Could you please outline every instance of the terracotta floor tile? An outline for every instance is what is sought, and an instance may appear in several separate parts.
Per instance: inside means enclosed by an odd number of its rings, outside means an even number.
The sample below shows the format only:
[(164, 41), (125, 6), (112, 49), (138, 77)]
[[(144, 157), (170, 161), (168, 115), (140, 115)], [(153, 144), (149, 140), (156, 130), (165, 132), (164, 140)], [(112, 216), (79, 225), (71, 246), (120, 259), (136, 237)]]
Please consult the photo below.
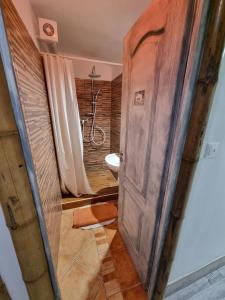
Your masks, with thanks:
[(115, 271), (115, 267), (114, 265), (113, 260), (111, 260), (107, 262), (101, 264), (101, 273), (103, 276), (106, 275)]
[(112, 280), (116, 278), (116, 274), (115, 271), (112, 271), (112, 272), (105, 274), (103, 274), (103, 282), (105, 283)]
[(106, 237), (109, 244), (111, 250), (115, 250), (124, 249), (125, 247), (125, 245), (122, 239), (121, 235), (118, 230), (117, 226), (117, 222), (113, 222), (115, 223), (105, 226)]
[(112, 250), (112, 254), (115, 264), (115, 268), (116, 276), (120, 284), (121, 288), (121, 289), (125, 289), (139, 283), (140, 281), (139, 277), (135, 269), (132, 261), (126, 249), (124, 247), (123, 249), (117, 250)]
[[(86, 300), (92, 300), (96, 299), (97, 295), (98, 297), (102, 296), (101, 297), (103, 296), (106, 297), (104, 285), (102, 281), (99, 277), (95, 277), (97, 278), (94, 278), (90, 285), (88, 296)], [(103, 297), (102, 300), (104, 299)]]
[(147, 300), (148, 298), (147, 299), (147, 294), (141, 285), (138, 286), (133, 288), (125, 291), (123, 292), (123, 296), (124, 300)]
[(134, 300), (143, 300), (147, 299), (144, 291), (141, 285), (134, 288), (130, 287), (137, 285), (140, 281), (130, 257), (127, 251), (124, 243), (118, 231), (116, 223), (103, 227), (92, 230), (72, 229), (72, 214), (73, 210), (63, 211), (62, 224), (60, 239), (60, 244), (58, 268), (58, 277), (62, 295), (62, 300)]
[[(107, 300), (104, 286), (101, 286), (101, 287), (98, 292), (97, 295), (94, 299), (95, 300)], [(91, 298), (90, 300), (92, 300)]]
[(120, 287), (119, 283), (117, 279), (112, 279), (114, 280), (109, 281), (104, 284), (106, 292), (106, 296), (109, 297), (112, 295), (117, 293), (120, 292)]
[[(113, 295), (108, 298), (108, 300), (124, 300), (124, 298), (121, 292), (118, 293)], [(138, 299), (139, 298), (135, 299), (138, 300)]]

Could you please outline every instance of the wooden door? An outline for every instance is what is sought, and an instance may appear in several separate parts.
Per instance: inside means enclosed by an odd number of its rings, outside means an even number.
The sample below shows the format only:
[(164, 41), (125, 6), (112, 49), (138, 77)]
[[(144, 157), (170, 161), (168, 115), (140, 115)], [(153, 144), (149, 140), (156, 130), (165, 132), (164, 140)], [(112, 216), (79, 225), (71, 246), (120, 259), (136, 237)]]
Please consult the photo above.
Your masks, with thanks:
[(181, 101), (180, 102), (182, 92), (195, 13), (197, 1), (177, 0), (153, 0), (147, 10), (139, 19), (127, 35), (124, 42), (124, 58), (123, 81), (121, 136), (121, 151), (124, 155), (120, 170), (119, 212), (119, 228), (138, 271), (142, 281), (146, 285), (149, 278), (149, 267), (154, 255), (154, 248), (159, 238), (159, 227), (163, 217), (162, 210), (165, 192), (169, 178), (168, 170), (173, 154), (172, 147), (177, 130), (177, 122)]

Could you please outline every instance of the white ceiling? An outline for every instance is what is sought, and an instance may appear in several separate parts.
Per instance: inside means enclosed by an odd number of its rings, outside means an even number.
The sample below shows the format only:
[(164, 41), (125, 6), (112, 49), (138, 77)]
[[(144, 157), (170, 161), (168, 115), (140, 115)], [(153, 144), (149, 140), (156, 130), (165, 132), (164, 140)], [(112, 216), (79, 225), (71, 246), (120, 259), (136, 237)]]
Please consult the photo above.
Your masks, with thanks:
[(149, 0), (30, 0), (32, 4), (36, 16), (55, 20), (58, 24), (59, 39), (58, 50), (63, 53), (89, 58), (121, 63), (122, 58), (122, 40), (129, 29), (141, 14), (151, 1)]

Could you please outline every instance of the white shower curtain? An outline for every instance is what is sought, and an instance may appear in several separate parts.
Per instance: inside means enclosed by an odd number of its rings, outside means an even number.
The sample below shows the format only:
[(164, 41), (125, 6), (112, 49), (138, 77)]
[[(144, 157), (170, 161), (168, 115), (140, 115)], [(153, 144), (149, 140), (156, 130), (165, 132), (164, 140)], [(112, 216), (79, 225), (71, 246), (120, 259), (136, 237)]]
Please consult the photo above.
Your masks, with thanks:
[(76, 196), (83, 194), (93, 194), (88, 181), (83, 161), (83, 145), (80, 121), (75, 85), (75, 79), (72, 60), (53, 55), (45, 54), (44, 57), (44, 64), (49, 98), (52, 121), (59, 169), (61, 181), (61, 188), (64, 193), (70, 192)]

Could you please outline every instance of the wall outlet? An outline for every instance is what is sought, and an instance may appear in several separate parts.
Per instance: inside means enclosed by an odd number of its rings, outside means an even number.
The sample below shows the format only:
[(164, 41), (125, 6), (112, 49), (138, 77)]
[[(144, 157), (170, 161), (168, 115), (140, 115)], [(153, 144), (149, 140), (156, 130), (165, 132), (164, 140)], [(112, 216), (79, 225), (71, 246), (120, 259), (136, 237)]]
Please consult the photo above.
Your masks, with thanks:
[(207, 143), (206, 146), (205, 151), (204, 158), (209, 159), (216, 157), (218, 152), (219, 147), (219, 143), (217, 142), (210, 142), (212, 143)]

